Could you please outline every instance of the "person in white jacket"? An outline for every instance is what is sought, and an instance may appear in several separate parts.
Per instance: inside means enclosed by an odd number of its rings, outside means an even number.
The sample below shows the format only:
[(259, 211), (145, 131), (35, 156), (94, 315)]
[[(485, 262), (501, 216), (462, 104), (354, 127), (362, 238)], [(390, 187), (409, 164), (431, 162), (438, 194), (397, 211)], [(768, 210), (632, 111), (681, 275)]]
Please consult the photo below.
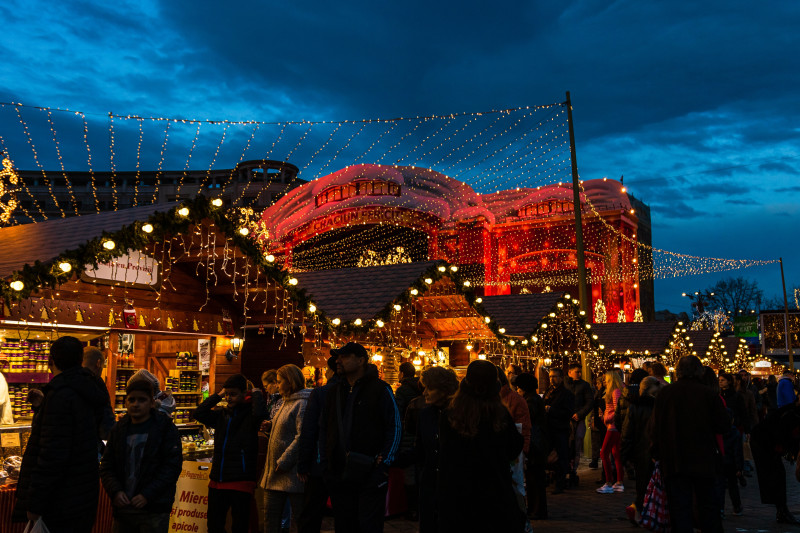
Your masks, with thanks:
[(279, 533), (281, 529), (281, 518), (288, 498), (290, 503), (293, 517), (298, 518), (302, 510), (304, 491), (304, 484), (298, 476), (297, 467), (299, 452), (299, 438), (306, 406), (311, 390), (304, 388), (305, 379), (301, 369), (295, 365), (289, 364), (278, 369), (277, 374), (278, 389), (283, 399), (283, 403), (271, 421), (271, 428), (264, 473), (260, 484), (266, 491), (265, 519), (267, 533)]
[(8, 384), (1, 371), (0, 374), (0, 425), (8, 425), (14, 423), (12, 408), (12, 403), (10, 399)]

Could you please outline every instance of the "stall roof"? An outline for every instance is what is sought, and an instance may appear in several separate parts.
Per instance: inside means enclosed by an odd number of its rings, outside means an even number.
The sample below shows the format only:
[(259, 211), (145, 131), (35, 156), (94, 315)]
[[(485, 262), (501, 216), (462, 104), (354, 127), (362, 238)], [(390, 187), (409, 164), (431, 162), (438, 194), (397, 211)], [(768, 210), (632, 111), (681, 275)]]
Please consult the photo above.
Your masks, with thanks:
[(714, 337), (714, 332), (707, 330), (693, 330), (687, 332), (689, 338), (688, 342), (692, 344), (689, 348), (689, 352), (700, 357), (706, 356), (710, 351), (712, 340)]
[(497, 322), (498, 326), (506, 330), (505, 335), (516, 337), (526, 337), (535, 331), (541, 322), (552, 310), (559, 300), (563, 300), (566, 293), (562, 292), (551, 292), (547, 293), (488, 296), (483, 297), (483, 305), (488, 314)]
[(656, 354), (661, 353), (669, 347), (676, 329), (677, 323), (672, 321), (656, 321), (650, 322), (602, 323), (593, 325), (592, 330), (598, 337), (598, 343), (604, 346), (603, 351), (608, 353), (613, 350), (617, 353), (624, 353), (628, 351), (635, 354)]
[(298, 279), (298, 287), (305, 290), (307, 295), (315, 305), (330, 318), (338, 318), (343, 321), (350, 321), (359, 318), (366, 320), (371, 319), (399, 297), (439, 262), (427, 261), (361, 268), (357, 267), (297, 273), (293, 275)]
[(37, 261), (50, 261), (67, 250), (74, 249), (99, 236), (104, 232), (115, 232), (134, 222), (145, 220), (156, 212), (169, 210), (173, 205), (160, 204), (143, 206), (102, 213), (65, 218), (51, 219), (43, 222), (18, 225), (0, 229), (0, 278), (5, 278), (20, 270), (27, 264), (32, 264)]

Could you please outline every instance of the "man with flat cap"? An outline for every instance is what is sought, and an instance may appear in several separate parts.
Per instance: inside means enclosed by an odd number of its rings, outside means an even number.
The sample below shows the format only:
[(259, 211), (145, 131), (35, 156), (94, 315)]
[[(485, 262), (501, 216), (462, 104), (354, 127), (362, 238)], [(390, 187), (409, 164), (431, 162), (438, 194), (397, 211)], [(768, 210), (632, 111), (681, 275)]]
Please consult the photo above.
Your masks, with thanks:
[(383, 532), (386, 495), (388, 487), (388, 468), (396, 458), (401, 436), (401, 420), (390, 385), (379, 379), (377, 367), (370, 363), (366, 349), (358, 343), (351, 342), (338, 349), (331, 349), (331, 355), (336, 357), (337, 373), (341, 380), (330, 389), (320, 425), (320, 440), (326, 444), (320, 461), (331, 496), (337, 533), (370, 533)]

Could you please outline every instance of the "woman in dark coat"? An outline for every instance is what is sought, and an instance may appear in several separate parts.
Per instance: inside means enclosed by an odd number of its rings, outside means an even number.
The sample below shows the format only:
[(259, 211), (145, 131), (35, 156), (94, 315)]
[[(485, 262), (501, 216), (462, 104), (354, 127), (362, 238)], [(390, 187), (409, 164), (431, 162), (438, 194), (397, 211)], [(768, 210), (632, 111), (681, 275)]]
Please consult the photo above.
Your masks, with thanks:
[(417, 418), (416, 435), (413, 453), (415, 462), (421, 467), (419, 481), (419, 533), (429, 533), (438, 531), (437, 478), (437, 472), (439, 465), (439, 429), (443, 411), (447, 408), (459, 385), (455, 372), (451, 368), (439, 367), (431, 367), (423, 372), (420, 379), (423, 387), (423, 395), (426, 406), (420, 410)]
[(623, 425), (621, 440), (621, 452), (623, 464), (630, 462), (634, 465), (635, 472), (636, 492), (634, 504), (626, 508), (626, 513), (632, 522), (636, 522), (636, 513), (641, 513), (645, 493), (653, 471), (653, 463), (651, 453), (651, 444), (649, 436), (649, 423), (657, 394), (664, 385), (657, 378), (650, 376), (641, 381), (638, 394), (630, 402)]
[(437, 499), (439, 506), (439, 531), (445, 533), (484, 532), (488, 531), (521, 532), (525, 528), (526, 518), (518, 505), (512, 485), (510, 462), (518, 457), (523, 447), (523, 439), (499, 396), (500, 387), (495, 366), (488, 361), (476, 360), (471, 363), (450, 406), (441, 416), (440, 431), (440, 449)]
[(521, 392), (528, 406), (532, 426), (530, 448), (527, 458), (526, 482), (529, 518), (540, 520), (548, 519), (546, 491), (547, 481), (545, 472), (546, 458), (549, 449), (546, 431), (546, 411), (544, 401), (536, 392), (538, 388), (538, 380), (531, 374), (526, 373), (518, 375), (515, 384)]

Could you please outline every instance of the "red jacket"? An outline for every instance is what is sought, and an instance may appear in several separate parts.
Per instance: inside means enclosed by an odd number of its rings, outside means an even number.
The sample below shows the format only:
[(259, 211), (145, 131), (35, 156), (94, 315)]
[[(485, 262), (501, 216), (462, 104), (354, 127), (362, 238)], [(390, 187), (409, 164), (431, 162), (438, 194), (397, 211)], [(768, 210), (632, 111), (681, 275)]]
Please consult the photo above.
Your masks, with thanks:
[(527, 403), (523, 397), (511, 389), (509, 385), (505, 385), (501, 388), (500, 395), (503, 403), (509, 411), (515, 423), (520, 423), (522, 426), (522, 433), (524, 441), (523, 450), (528, 455), (531, 436), (531, 421)]

